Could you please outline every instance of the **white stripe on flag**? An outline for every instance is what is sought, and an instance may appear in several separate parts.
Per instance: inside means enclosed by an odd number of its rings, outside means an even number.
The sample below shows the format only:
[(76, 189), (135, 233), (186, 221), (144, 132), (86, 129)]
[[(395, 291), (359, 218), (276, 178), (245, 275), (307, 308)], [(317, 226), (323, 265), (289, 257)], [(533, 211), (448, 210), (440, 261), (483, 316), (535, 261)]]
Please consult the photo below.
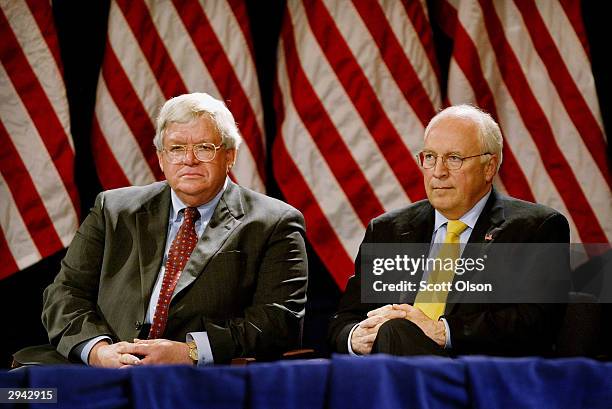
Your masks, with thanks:
[[(246, 40), (229, 5), (223, 1), (206, 5), (206, 17), (213, 29), (215, 38), (203, 38), (200, 32), (190, 34), (188, 26), (194, 23), (184, 11), (196, 13), (205, 11), (197, 0), (186, 2), (156, 2), (149, 0), (138, 0), (132, 3), (112, 1), (109, 19), (109, 39), (110, 49), (104, 62), (109, 71), (121, 69), (128, 78), (100, 76), (106, 83), (105, 89), (98, 92), (96, 111), (104, 143), (111, 150), (114, 160), (97, 159), (98, 173), (112, 172), (129, 175), (127, 181), (120, 176), (103, 180), (103, 184), (147, 183), (153, 177), (161, 177), (147, 139), (153, 137), (154, 121), (160, 107), (167, 98), (186, 92), (206, 92), (228, 103), (239, 125), (249, 122), (251, 115), (257, 128), (241, 127), (245, 140), (232, 173), (238, 183), (259, 191), (265, 191), (263, 180), (265, 150), (251, 151), (252, 147), (264, 146), (263, 115), (255, 69)], [(218, 76), (227, 75), (227, 71), (219, 72), (218, 51), (226, 54), (239, 81), (226, 82)], [(211, 61), (205, 61), (204, 55), (210, 50), (208, 46), (217, 40), (222, 48), (211, 53)], [(129, 98), (122, 98), (118, 95), (127, 85)], [(112, 64), (113, 51), (119, 63), (119, 68)], [(113, 121), (120, 116), (124, 119), (119, 125)], [(126, 143), (132, 149), (130, 153), (125, 152)], [(104, 104), (110, 100), (115, 102), (108, 107)], [(142, 27), (142, 31), (134, 32), (136, 26)], [(240, 92), (244, 92), (246, 99), (241, 99)], [(115, 132), (118, 126), (124, 133)], [(117, 165), (122, 169), (110, 169)], [(238, 105), (232, 110), (232, 103)], [(113, 111), (105, 114), (106, 109)]]
[[(261, 107), (260, 97), (255, 65), (245, 37), (233, 12), (226, 0), (222, 1), (213, 1), (199, 0), (202, 6), (220, 43), (236, 74), (245, 84), (249, 84), (252, 86), (243, 87), (249, 102), (255, 113), (257, 124), (263, 136), (264, 123), (263, 120), (263, 111)], [(218, 18), (218, 16), (224, 16), (224, 19)]]
[(585, 70), (585, 67), (590, 67), (591, 63), (583, 47), (566, 14), (559, 2), (553, 1), (545, 2), (537, 1), (533, 3), (537, 8), (561, 56), (575, 83), (588, 104), (590, 109), (599, 125), (600, 130), (603, 134), (603, 128), (598, 100), (596, 90), (594, 78), (590, 70)]
[[(285, 118), (281, 132), (290, 153), (300, 172), (316, 199), (351, 259), (354, 259), (365, 228), (359, 217), (355, 212), (350, 202), (344, 193), (339, 181), (336, 179), (300, 118), (295, 109), (289, 89), (290, 87), (281, 40), (279, 47), (278, 72), (279, 88), (285, 109)], [(303, 135), (299, 138), (294, 138), (293, 135)]]
[[(303, 205), (310, 237), (328, 240), (326, 247), (314, 240), (313, 245), (341, 289), (352, 272), (346, 265), (344, 254), (355, 257), (368, 220), (384, 211), (404, 206), (423, 195), (421, 175), (412, 155), (421, 148), (424, 124), (440, 105), (440, 99), (437, 78), (421, 39), (414, 37), (416, 32), (402, 2), (366, 3), (337, 3), (325, 0), (305, 6), (301, 1), (287, 2), (283, 32), (279, 48), (277, 84), (283, 115), (278, 137), (285, 143), (275, 142), (286, 147), (299, 173), (290, 177), (280, 173), (292, 166), (276, 165), (275, 172), (281, 188), (290, 202)], [(394, 61), (410, 64), (414, 69), (414, 83), (408, 83), (398, 73)], [(308, 192), (294, 192), (291, 187), (304, 181), (308, 184)], [(327, 222), (336, 238), (327, 239), (328, 234)], [(344, 261), (336, 263), (334, 254), (341, 255)], [(283, 148), (273, 150), (282, 158)], [(402, 151), (401, 161), (392, 156)], [(419, 97), (410, 94), (414, 85)], [(427, 85), (420, 82), (422, 77), (427, 77)], [(310, 195), (314, 196), (317, 205), (312, 204)], [(424, 107), (422, 100), (431, 105)], [(321, 216), (319, 208), (325, 221), (318, 220)]]
[(52, 12), (50, 3), (37, 3), (33, 10), (27, 2), (1, 2), (0, 7), (0, 30), (3, 40), (0, 45), (0, 136), (5, 154), (0, 167), (0, 256), (4, 262), (0, 265), (0, 278), (6, 277), (60, 250), (69, 244), (76, 230), (78, 222), (78, 196), (74, 182), (74, 148), (70, 134), (69, 115), (65, 89), (58, 60), (59, 50), (54, 48), (57, 43), (55, 29), (52, 23)]
[[(301, 64), (307, 77), (331, 121), (344, 142), (349, 148), (361, 171), (366, 178), (381, 203), (387, 203), (391, 206), (397, 207), (403, 203), (408, 203), (408, 198), (385, 158), (364, 123), (362, 118), (356, 110), (350, 97), (339, 82), (333, 68), (328, 63), (310, 29), (310, 25), (302, 24), (296, 18), (293, 22), (297, 40), (301, 46), (297, 49)], [(289, 3), (291, 17), (306, 15), (301, 2), (293, 2)]]
[(33, 264), (41, 259), (41, 255), (33, 241), (23, 220), (18, 207), (15, 202), (11, 193), (8, 189), (6, 181), (0, 172), (0, 196), (3, 200), (0, 200), (0, 225), (10, 251), (19, 269), (23, 269)]
[(4, 125), (14, 145), (30, 176), (46, 210), (64, 246), (68, 246), (77, 227), (77, 216), (72, 204), (70, 197), (37, 129), (32, 122), (31, 118), (20, 97), (12, 84), (4, 67), (0, 64), (0, 120)]
[(187, 31), (174, 5), (170, 1), (166, 2), (160, 2), (153, 0), (145, 0), (154, 23), (163, 41), (168, 52), (179, 72), (184, 83), (190, 91), (196, 92), (205, 92), (221, 100), (222, 96), (213, 80), (207, 67), (199, 56), (198, 51), (194, 45), (193, 40)]
[(147, 163), (139, 146), (119, 109), (112, 98), (109, 92), (104, 78), (100, 77), (98, 83), (97, 102), (95, 110), (100, 124), (104, 124), (105, 134), (108, 144), (114, 156), (132, 185), (145, 185), (156, 181)]
[(55, 116), (60, 120), (73, 151), (74, 146), (70, 132), (70, 122), (68, 105), (62, 76), (37, 24), (26, 3), (21, 1), (7, 3), (1, 2), (0, 6), (6, 14), (13, 32), (22, 49), (27, 50), (26, 57), (40, 84), (45, 92), (53, 108)]

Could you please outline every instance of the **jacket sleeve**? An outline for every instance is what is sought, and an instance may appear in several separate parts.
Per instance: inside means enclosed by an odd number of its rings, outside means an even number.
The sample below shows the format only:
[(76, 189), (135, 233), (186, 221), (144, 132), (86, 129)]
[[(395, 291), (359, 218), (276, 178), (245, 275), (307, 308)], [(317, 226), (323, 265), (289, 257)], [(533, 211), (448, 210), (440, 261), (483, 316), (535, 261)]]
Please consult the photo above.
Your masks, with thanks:
[(74, 347), (82, 342), (101, 335), (106, 335), (115, 338), (111, 330), (103, 318), (97, 311), (97, 298), (102, 259), (104, 250), (104, 220), (103, 213), (104, 197), (102, 192), (96, 199), (94, 207), (76, 233), (61, 264), (61, 268), (53, 283), (46, 288), (43, 297), (43, 304), (42, 321), (48, 333), (50, 343), (54, 345), (60, 354), (68, 358)]
[[(349, 278), (345, 292), (341, 298), (338, 308), (338, 312), (331, 318), (328, 334), (328, 343), (333, 352), (348, 353), (348, 337), (353, 327), (367, 317), (367, 312), (379, 306), (376, 305), (361, 303), (361, 246), (355, 261), (355, 274)], [(366, 231), (362, 244), (373, 242), (373, 223), (370, 222)]]
[(266, 241), (258, 271), (256, 288), (250, 305), (244, 310), (244, 317), (235, 317), (222, 323), (211, 321), (205, 322), (204, 326), (208, 334), (215, 363), (226, 363), (235, 357), (253, 356), (260, 360), (275, 359), (288, 350), (300, 347), (301, 341), (301, 326), (305, 311), (307, 283), (307, 258), (304, 237), (304, 223), (302, 215), (296, 209), (289, 209), (282, 214)]

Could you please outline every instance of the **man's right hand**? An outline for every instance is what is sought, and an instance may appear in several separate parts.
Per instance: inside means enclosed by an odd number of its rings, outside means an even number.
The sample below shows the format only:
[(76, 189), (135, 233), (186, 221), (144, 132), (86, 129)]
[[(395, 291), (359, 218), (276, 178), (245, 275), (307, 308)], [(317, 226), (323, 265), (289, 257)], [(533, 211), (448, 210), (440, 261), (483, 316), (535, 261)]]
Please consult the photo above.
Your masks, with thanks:
[(89, 354), (88, 363), (91, 366), (111, 368), (119, 368), (132, 365), (140, 365), (140, 359), (132, 354), (123, 353), (123, 350), (130, 344), (127, 342), (121, 342), (113, 344), (109, 344), (107, 340), (102, 340), (94, 345)]
[(406, 312), (398, 309), (394, 309), (392, 305), (387, 305), (368, 312), (368, 318), (360, 322), (351, 335), (351, 347), (354, 353), (362, 355), (368, 354), (371, 352), (372, 346), (376, 338), (378, 330), (383, 323), (391, 319), (400, 318), (406, 318)]

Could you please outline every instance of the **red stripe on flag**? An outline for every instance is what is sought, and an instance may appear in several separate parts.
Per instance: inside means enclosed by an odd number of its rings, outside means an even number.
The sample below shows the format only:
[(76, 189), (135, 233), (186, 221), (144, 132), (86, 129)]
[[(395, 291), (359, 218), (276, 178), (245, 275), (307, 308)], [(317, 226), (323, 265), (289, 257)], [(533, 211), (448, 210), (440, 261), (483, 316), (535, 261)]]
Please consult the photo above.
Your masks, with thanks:
[(605, 139), (600, 127), (584, 98), (568, 70), (535, 4), (530, 1), (520, 0), (514, 0), (525, 22), (525, 26), (529, 32), (535, 48), (540, 56), (551, 79), (551, 84), (556, 88), (560, 98), (577, 130), (609, 186), (612, 186), (608, 168)]
[(583, 22), (581, 6), (582, 1), (568, 0), (559, 0), (560, 4), (564, 10), (566, 15), (568, 18), (572, 27), (584, 49), (586, 54), (590, 61), (590, 52), (588, 36), (584, 27)]
[(75, 210), (79, 209), (79, 201), (77, 189), (73, 182), (74, 178), (74, 171), (73, 166), (74, 154), (65, 131), (58, 119), (53, 113), (53, 108), (48, 98), (11, 29), (4, 13), (0, 11), (0, 36), (3, 40), (3, 45), (0, 49), (0, 60), (5, 68), (10, 79), (21, 98), (51, 158), (70, 197)]
[(246, 42), (253, 61), (255, 61), (255, 51), (252, 39), (248, 15), (247, 7), (244, 0), (227, 0), (230, 7), (238, 23)]
[[(420, 121), (422, 125), (426, 126), (430, 119), (434, 116), (436, 112), (428, 95), (410, 60), (389, 25), (379, 3), (355, 1), (355, 7), (367, 27), (375, 42), (387, 67), (398, 85), (400, 90)], [(346, 50), (342, 47), (338, 47), (341, 51), (337, 59), (349, 58), (350, 50)], [(360, 70), (357, 64), (351, 64), (353, 69)], [(336, 40), (323, 44), (336, 44)], [(323, 19), (323, 24), (330, 24), (330, 22)], [(363, 84), (355, 84), (361, 88)], [(360, 80), (368, 81), (364, 77)], [(338, 50), (329, 49), (333, 52)], [(341, 33), (334, 33), (335, 36)], [(340, 75), (341, 80), (344, 75)], [(376, 93), (372, 90), (372, 94)]]
[[(155, 129), (151, 121), (149, 114), (144, 107), (139, 97), (135, 91), (130, 81), (118, 60), (116, 55), (109, 42), (107, 42), (104, 65), (102, 67), (102, 73), (110, 94), (115, 103), (117, 108), (124, 118), (126, 123), (141, 149), (149, 167), (157, 180), (163, 179), (162, 173), (159, 167), (157, 158), (153, 144), (153, 137), (155, 134)], [(127, 138), (131, 135), (124, 135), (123, 137)]]
[(131, 183), (123, 171), (123, 169), (117, 161), (104, 136), (100, 127), (97, 116), (94, 115), (92, 125), (92, 149), (98, 175), (102, 186), (106, 189), (112, 189), (131, 185)]
[[(288, 201), (298, 208), (302, 209), (308, 222), (307, 237), (340, 289), (344, 290), (349, 277), (353, 274), (354, 265), (323, 212), (286, 149), (282, 136), (279, 135), (274, 147), (274, 153), (277, 159), (274, 163), (274, 171), (285, 196)], [(289, 179), (288, 175), (292, 175), (289, 180), (282, 180), (285, 174), (285, 179)]]
[(372, 218), (383, 213), (384, 208), (376, 196), (345, 143), (342, 139), (321, 103), (302, 69), (297, 54), (291, 24), (284, 24), (282, 32), (287, 69), (293, 75), (291, 79), (291, 98), (302, 121), (334, 175), (343, 189), (351, 204), (365, 226)]
[(2, 122), (0, 122), (0, 143), (3, 147), (0, 151), (0, 170), (13, 197), (17, 208), (23, 219), (29, 233), (41, 256), (45, 257), (58, 251), (64, 247), (54, 227), (53, 223), (29, 173), (27, 168)]
[[(312, 31), (340, 81), (371, 134), (400, 183), (412, 201), (421, 200), (425, 195), (421, 177), (421, 173), (412, 154), (408, 149), (391, 123), (375, 92), (359, 66), (325, 6), (319, 1), (315, 1), (305, 8)], [(432, 106), (428, 98), (427, 105)], [(380, 213), (370, 216), (376, 217)], [(341, 177), (340, 181), (347, 180)]]
[(341, 290), (345, 288), (349, 277), (353, 274), (354, 263), (350, 258), (322, 210), (317, 200), (307, 184), (288, 151), (281, 132), (284, 116), (283, 103), (280, 99), (280, 91), (276, 85), (275, 96), (275, 104), (277, 115), (277, 125), (278, 133), (273, 146), (273, 170), (277, 181), (287, 201), (303, 211), (307, 224), (306, 234), (313, 247)]
[[(469, 35), (459, 20), (455, 9), (444, 1), (439, 3), (441, 15), (440, 21), (445, 32), (454, 39), (453, 57), (473, 88), (477, 101), (478, 106), (490, 113), (495, 117), (499, 117), (493, 94), (482, 71), (477, 49)], [(503, 151), (504, 161), (499, 173), (506, 189), (510, 195), (528, 201), (535, 202), (535, 197), (527, 179), (514, 154), (506, 142)]]
[(50, 2), (37, 0), (26, 0), (27, 5), (35, 20), (49, 49), (62, 76), (63, 76), (63, 70), (59, 44), (55, 27), (52, 9)]
[(428, 18), (425, 10), (421, 1), (411, 0), (402, 0), (402, 4), (406, 11), (406, 13), (419, 37), (431, 65), (436, 75), (437, 83), (438, 85), (440, 83), (441, 75), (435, 51), (436, 49), (430, 22)]
[(223, 96), (227, 101), (228, 106), (240, 124), (244, 140), (256, 161), (256, 165), (261, 179), (265, 181), (265, 167), (264, 163), (265, 153), (262, 133), (256, 121), (256, 116), (231, 63), (227, 57), (208, 19), (201, 6), (195, 2), (184, 2), (172, 0), (202, 59), (206, 64), (212, 78)]
[(19, 270), (19, 268), (6, 241), (5, 233), (0, 230), (0, 257), (2, 257), (2, 263), (0, 263), (0, 280), (6, 278), (14, 273)]
[(575, 176), (559, 148), (549, 124), (524, 75), (519, 62), (502, 30), (502, 25), (492, 5), (488, 1), (479, 0), (484, 16), (484, 23), (498, 61), (505, 61), (499, 65), (503, 78), (512, 97), (519, 108), (519, 112), (539, 151), (543, 162), (566, 205), (571, 216), (575, 223), (584, 242), (602, 243), (608, 241), (600, 225)]
[(166, 99), (180, 95), (188, 92), (180, 74), (167, 51), (166, 47), (157, 30), (148, 9), (142, 0), (136, 0), (132, 1), (124, 0), (117, 0), (117, 4), (123, 13), (135, 37), (138, 41), (141, 50), (148, 62)]

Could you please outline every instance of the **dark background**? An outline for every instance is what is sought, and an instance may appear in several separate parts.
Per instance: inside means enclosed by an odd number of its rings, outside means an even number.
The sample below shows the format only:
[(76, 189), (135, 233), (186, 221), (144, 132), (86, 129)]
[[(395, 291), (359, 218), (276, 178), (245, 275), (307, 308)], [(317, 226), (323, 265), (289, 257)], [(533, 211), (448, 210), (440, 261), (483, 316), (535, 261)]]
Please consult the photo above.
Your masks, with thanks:
[[(90, 132), (95, 102), (96, 86), (104, 51), (109, 4), (108, 0), (81, 1), (77, 0), (54, 0), (53, 11), (58, 33), (70, 111), (72, 133), (76, 151), (75, 175), (81, 201), (81, 218), (85, 217), (101, 187), (95, 169), (91, 153)], [(9, 366), (12, 353), (23, 347), (48, 342), (40, 317), (43, 290), (53, 279), (59, 270), (59, 263), (66, 251), (62, 251), (0, 282), (0, 326), (3, 330), (0, 339), (0, 368)], [(265, 117), (268, 153), (268, 159), (275, 133), (275, 120), (272, 99), (273, 82), (276, 70), (276, 49), (284, 7), (284, 0), (247, 0)], [(309, 245), (309, 281), (307, 311), (304, 326), (304, 346), (313, 348), (324, 357), (328, 352), (325, 340), (327, 323), (336, 306), (341, 293), (314, 251)], [(611, 127), (610, 88), (612, 64), (607, 61), (605, 53), (609, 51), (609, 31), (606, 26), (609, 22), (605, 2), (586, 1), (582, 4), (584, 21), (589, 39), (592, 63), (604, 124), (609, 136)], [(434, 23), (434, 34), (444, 83), (452, 42), (441, 33)], [(284, 199), (274, 179), (270, 160), (266, 162), (268, 195)], [(429, 0), (430, 11), (435, 6), (436, 0)], [(612, 147), (608, 145), (608, 158), (612, 158)]]

